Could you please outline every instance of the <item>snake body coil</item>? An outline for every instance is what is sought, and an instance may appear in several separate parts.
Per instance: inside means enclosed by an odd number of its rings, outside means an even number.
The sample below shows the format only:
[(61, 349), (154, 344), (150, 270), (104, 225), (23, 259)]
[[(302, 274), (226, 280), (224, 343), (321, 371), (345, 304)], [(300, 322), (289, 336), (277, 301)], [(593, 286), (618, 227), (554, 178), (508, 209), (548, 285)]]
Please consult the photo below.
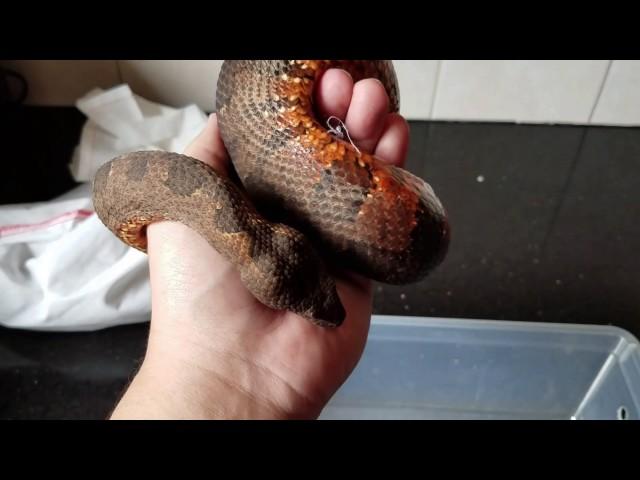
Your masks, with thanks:
[(386, 164), (331, 135), (316, 117), (312, 102), (315, 81), (327, 68), (345, 68), (355, 80), (372, 77), (380, 79), (388, 92), (391, 112), (399, 109), (397, 82), (391, 61), (262, 60), (258, 61), (225, 61), (218, 80), (216, 107), (221, 136), (242, 184), (241, 188), (195, 159), (169, 152), (136, 152), (118, 157), (100, 168), (94, 182), (94, 207), (99, 217), (112, 232), (129, 245), (146, 252), (146, 226), (153, 221), (174, 220), (193, 228), (239, 269), (243, 282), (256, 298), (272, 308), (291, 310), (322, 326), (339, 326), (346, 316), (328, 266), (337, 265), (383, 283), (400, 284), (419, 281), (445, 258), (451, 232), (445, 212), (429, 184), (406, 171)]

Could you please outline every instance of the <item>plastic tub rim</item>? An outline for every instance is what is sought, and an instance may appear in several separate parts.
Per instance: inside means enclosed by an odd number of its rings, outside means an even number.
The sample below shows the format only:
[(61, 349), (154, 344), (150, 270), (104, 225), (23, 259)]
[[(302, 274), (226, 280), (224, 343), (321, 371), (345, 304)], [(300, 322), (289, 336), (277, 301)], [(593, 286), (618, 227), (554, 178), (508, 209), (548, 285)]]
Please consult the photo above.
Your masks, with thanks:
[(627, 330), (613, 325), (606, 325), (571, 323), (543, 322), (533, 322), (506, 320), (448, 317), (431, 317), (373, 314), (371, 320), (371, 325), (408, 326), (432, 326), (472, 328), (485, 326), (502, 330), (518, 330), (553, 331), (600, 334), (604, 332), (619, 336), (630, 344), (640, 344), (639, 340)]

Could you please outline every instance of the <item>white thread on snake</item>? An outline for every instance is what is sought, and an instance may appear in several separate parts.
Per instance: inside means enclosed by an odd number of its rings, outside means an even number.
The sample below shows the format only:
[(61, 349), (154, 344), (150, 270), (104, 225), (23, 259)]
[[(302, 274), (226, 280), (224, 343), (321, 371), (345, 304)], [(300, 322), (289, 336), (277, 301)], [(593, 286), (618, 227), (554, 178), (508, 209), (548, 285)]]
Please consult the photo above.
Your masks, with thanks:
[[(343, 128), (348, 139), (351, 144), (360, 155), (361, 153), (357, 147), (352, 140), (347, 129), (345, 124), (338, 118), (334, 116), (330, 116), (327, 120), (327, 125), (329, 128), (328, 132), (334, 135), (343, 140), (344, 140), (344, 133), (342, 132)], [(331, 120), (333, 119), (338, 120), (339, 124), (335, 129), (331, 124)]]

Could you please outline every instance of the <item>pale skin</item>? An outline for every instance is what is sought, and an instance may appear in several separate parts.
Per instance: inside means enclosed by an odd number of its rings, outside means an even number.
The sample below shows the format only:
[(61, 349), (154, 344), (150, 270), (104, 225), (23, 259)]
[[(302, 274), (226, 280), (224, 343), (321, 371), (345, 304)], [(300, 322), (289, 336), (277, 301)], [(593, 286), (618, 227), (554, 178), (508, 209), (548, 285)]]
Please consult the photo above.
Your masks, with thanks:
[[(323, 329), (290, 312), (269, 309), (257, 301), (242, 284), (238, 272), (198, 234), (179, 223), (161, 222), (148, 227), (148, 250), (152, 299), (152, 314), (147, 352), (140, 368), (112, 414), (111, 419), (316, 419), (332, 396), (353, 371), (362, 354), (369, 329), (372, 305), (372, 282), (346, 271), (337, 281), (338, 292), (347, 312), (345, 322), (338, 329)], [(371, 78), (354, 83), (348, 73), (335, 69), (327, 71), (319, 82), (315, 97), (319, 109), (323, 114), (336, 116), (344, 121), (352, 139), (360, 149), (374, 154), (388, 163), (403, 167), (409, 142), (409, 126), (399, 114), (387, 114), (388, 98), (381, 83)], [(228, 173), (229, 159), (220, 137), (216, 117), (212, 114), (205, 128), (183, 153), (208, 164), (221, 174)]]

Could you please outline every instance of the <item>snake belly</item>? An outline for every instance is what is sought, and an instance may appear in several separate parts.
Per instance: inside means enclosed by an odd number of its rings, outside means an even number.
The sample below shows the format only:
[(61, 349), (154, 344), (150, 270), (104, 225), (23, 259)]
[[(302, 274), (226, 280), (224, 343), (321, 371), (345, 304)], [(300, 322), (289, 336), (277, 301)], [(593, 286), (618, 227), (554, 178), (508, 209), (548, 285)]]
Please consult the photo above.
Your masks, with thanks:
[(338, 295), (332, 273), (334, 267), (350, 270), (382, 283), (405, 284), (421, 280), (445, 258), (450, 239), (450, 227), (445, 210), (431, 187), (423, 180), (402, 169), (388, 165), (328, 132), (313, 108), (314, 84), (328, 68), (343, 68), (356, 80), (373, 77), (380, 80), (388, 93), (391, 113), (399, 110), (398, 84), (391, 61), (257, 60), (224, 61), (217, 84), (216, 111), (221, 135), (241, 185), (219, 175), (203, 162), (175, 153), (154, 151), (125, 154), (102, 166), (94, 179), (94, 209), (104, 224), (123, 242), (146, 253), (146, 227), (152, 222), (165, 220), (178, 221), (197, 231), (209, 244), (237, 267), (244, 285), (259, 301), (272, 308), (292, 311), (323, 327), (336, 327), (344, 321), (345, 311)]

